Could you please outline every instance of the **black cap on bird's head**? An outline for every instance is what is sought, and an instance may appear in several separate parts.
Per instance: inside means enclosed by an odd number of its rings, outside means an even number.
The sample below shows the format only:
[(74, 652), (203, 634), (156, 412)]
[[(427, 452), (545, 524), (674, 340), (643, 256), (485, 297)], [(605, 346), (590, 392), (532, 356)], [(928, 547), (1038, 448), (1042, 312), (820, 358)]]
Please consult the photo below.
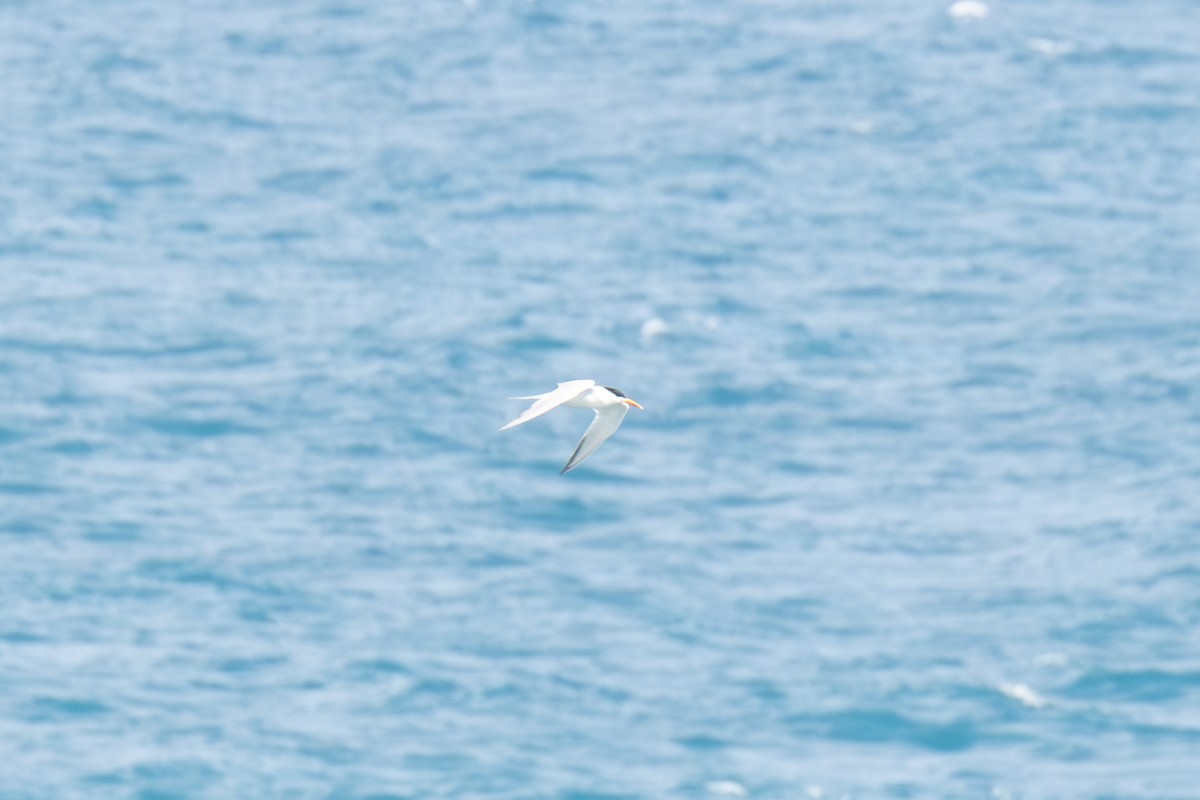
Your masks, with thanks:
[(617, 389), (610, 387), (602, 387), (629, 405), (640, 409), (644, 408), (640, 404), (625, 395), (624, 393)]

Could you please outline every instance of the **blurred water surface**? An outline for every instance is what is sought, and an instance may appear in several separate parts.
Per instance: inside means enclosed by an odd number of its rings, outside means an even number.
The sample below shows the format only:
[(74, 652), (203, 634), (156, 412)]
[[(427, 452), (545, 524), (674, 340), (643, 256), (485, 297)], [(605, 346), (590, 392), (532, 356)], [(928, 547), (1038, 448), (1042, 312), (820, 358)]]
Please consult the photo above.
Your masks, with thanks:
[[(0, 4), (0, 797), (659, 798), (1185, 798), (1200, 787), (1200, 280), (1200, 36), (1193, 2), (995, 2), (986, 19), (953, 18), (943, 2), (263, 2), (15, 2)], [(521, 405), (504, 400), (582, 376), (620, 388), (647, 407), (577, 471), (558, 477), (589, 415), (567, 410), (498, 436)]]

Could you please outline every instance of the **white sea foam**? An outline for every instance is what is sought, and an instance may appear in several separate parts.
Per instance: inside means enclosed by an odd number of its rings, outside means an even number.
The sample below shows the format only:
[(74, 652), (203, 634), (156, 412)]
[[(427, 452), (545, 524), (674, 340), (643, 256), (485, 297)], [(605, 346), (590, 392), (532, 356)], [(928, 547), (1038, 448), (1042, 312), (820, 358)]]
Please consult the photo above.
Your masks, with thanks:
[(990, 10), (988, 6), (979, 0), (957, 0), (948, 7), (947, 13), (950, 17), (958, 19), (982, 19), (989, 16)]
[(1037, 709), (1044, 708), (1047, 704), (1045, 698), (1026, 684), (1018, 683), (1003, 683), (997, 687), (1000, 692), (1030, 708)]
[(748, 792), (739, 782), (724, 780), (722, 781), (715, 781), (707, 783), (705, 787), (710, 794), (727, 797), (748, 797)]
[(669, 327), (665, 321), (658, 317), (652, 317), (644, 322), (640, 329), (640, 337), (643, 345), (649, 345), (657, 338), (668, 332)]

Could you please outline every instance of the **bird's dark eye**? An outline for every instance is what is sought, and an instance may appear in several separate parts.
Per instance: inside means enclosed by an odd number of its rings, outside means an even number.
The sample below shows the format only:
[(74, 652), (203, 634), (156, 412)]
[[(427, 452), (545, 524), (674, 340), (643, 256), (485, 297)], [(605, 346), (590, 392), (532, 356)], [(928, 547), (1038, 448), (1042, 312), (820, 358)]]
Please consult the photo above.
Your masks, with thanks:
[(627, 396), (622, 392), (617, 389), (610, 387), (604, 387), (610, 392), (615, 395), (623, 398)]

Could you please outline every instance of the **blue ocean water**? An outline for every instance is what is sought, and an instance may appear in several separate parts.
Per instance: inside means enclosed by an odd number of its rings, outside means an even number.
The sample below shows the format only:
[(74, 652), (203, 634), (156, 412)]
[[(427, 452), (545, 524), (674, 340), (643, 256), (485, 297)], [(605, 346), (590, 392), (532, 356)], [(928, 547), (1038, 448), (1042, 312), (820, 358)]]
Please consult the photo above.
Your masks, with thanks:
[[(0, 11), (0, 798), (270, 798), (1200, 798), (1200, 283), (1200, 8), (1188, 0), (1137, 3), (995, 0), (984, 18), (951, 14), (948, 0), (562, 2), (199, 2), (8, 0)], [(591, 415), (568, 409), (498, 435), (523, 406), (505, 399), (585, 376), (619, 388), (646, 406), (576, 472), (557, 475)]]

